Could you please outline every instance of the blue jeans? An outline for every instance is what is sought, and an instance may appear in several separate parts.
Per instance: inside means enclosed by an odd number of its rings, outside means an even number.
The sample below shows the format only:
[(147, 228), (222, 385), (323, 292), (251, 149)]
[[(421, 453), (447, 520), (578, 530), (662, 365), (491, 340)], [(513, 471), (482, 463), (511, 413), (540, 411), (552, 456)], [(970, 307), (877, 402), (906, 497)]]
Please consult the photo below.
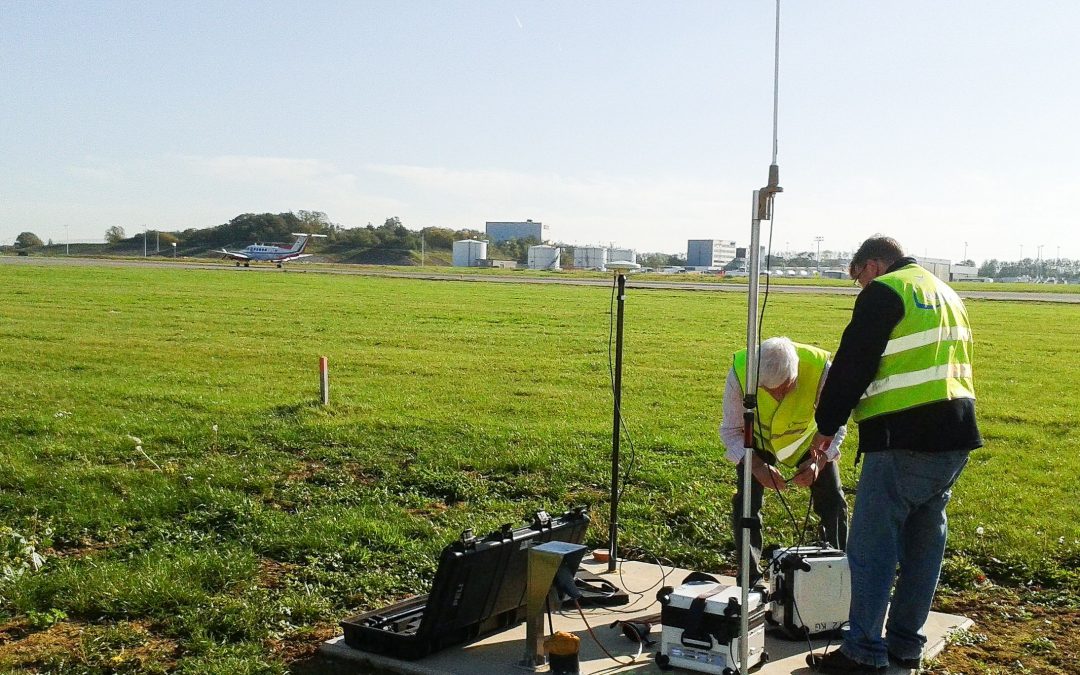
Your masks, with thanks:
[(947, 534), (946, 508), (953, 485), (968, 461), (969, 451), (927, 452), (890, 450), (866, 453), (858, 485), (847, 550), (852, 585), (848, 627), (841, 650), (853, 660), (877, 666), (888, 666), (888, 651), (900, 658), (920, 658), (927, 638), (922, 630), (929, 613), (940, 572)]

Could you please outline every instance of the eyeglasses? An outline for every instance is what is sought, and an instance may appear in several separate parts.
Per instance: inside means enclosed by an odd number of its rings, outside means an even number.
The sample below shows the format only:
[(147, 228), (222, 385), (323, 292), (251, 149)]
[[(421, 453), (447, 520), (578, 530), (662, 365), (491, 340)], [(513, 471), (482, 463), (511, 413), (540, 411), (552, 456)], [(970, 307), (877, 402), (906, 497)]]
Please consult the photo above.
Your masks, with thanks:
[[(853, 275), (853, 284), (860, 288), (865, 286), (861, 279), (862, 275), (867, 271), (870, 260), (857, 267), (857, 272)], [(874, 279), (872, 275), (870, 280)]]
[(857, 287), (861, 287), (860, 278), (862, 274), (865, 269), (865, 264), (855, 269), (858, 271), (853, 271), (852, 275), (852, 279), (853, 285)]

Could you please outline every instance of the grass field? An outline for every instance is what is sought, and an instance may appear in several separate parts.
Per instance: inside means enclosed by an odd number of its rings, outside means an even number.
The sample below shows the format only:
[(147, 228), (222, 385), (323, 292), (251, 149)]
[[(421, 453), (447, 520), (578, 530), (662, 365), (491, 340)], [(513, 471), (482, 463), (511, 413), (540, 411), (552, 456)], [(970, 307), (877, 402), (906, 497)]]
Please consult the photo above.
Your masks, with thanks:
[[(255, 274), (227, 271), (0, 266), (0, 379), (0, 658), (0, 669), (83, 672), (277, 672), (329, 634), (344, 616), (426, 588), (438, 550), (467, 526), (479, 532), (523, 519), (532, 509), (592, 505), (591, 544), (605, 543), (610, 440), (609, 288), (486, 284), (298, 274)], [(968, 301), (976, 336), (976, 383), (986, 448), (976, 453), (954, 494), (946, 583), (969, 586), (985, 575), (1006, 586), (1051, 588), (1072, 604), (1080, 587), (1080, 508), (1075, 499), (1080, 471), (1080, 408), (1077, 399), (1080, 312), (1069, 305)], [(722, 381), (731, 355), (745, 340), (745, 298), (742, 294), (632, 290), (627, 301), (623, 407), (637, 457), (621, 511), (626, 553), (664, 556), (687, 567), (730, 570), (734, 549), (725, 523), (734, 480), (716, 437)], [(852, 297), (775, 294), (768, 299), (763, 335), (782, 334), (834, 350), (850, 312)], [(767, 541), (794, 541), (791, 520), (774, 498), (767, 505)], [(317, 407), (319, 355), (330, 357), (332, 404)], [(854, 487), (853, 450), (843, 460), (844, 483)], [(801, 519), (806, 495), (795, 492), (791, 508)]]

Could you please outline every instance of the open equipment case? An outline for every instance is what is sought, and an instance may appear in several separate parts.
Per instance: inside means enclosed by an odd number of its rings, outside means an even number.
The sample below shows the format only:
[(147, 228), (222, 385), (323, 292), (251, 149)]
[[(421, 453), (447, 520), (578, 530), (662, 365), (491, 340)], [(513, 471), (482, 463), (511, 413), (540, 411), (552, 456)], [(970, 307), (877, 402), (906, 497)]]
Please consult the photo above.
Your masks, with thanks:
[[(525, 618), (528, 551), (533, 546), (551, 541), (582, 544), (590, 520), (583, 506), (554, 517), (543, 511), (536, 512), (530, 525), (514, 529), (509, 523), (481, 539), (467, 529), (459, 539), (443, 549), (430, 593), (407, 599), (381, 609), (361, 614), (341, 621), (345, 643), (353, 648), (409, 660), (421, 658), (437, 651), (512, 627)], [(629, 600), (627, 594), (602, 579), (583, 573), (576, 579), (578, 587), (585, 590), (585, 603), (592, 594), (596, 604), (623, 604)]]

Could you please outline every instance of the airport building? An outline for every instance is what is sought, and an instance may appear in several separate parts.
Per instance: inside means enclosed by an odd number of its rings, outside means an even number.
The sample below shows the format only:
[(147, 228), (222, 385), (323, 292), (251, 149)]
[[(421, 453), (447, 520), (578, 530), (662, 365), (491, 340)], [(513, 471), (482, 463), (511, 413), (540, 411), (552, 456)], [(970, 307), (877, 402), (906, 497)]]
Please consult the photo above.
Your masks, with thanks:
[(943, 281), (950, 282), (951, 271), (952, 265), (950, 260), (925, 257), (918, 257), (918, 264), (930, 272)]
[(499, 243), (512, 240), (532, 238), (539, 242), (543, 242), (543, 226), (541, 222), (535, 222), (531, 220), (521, 222), (487, 221), (485, 229), (488, 239), (494, 243)]
[(734, 240), (706, 239), (702, 240), (688, 240), (686, 266), (699, 268), (722, 267), (736, 257), (736, 246)]

